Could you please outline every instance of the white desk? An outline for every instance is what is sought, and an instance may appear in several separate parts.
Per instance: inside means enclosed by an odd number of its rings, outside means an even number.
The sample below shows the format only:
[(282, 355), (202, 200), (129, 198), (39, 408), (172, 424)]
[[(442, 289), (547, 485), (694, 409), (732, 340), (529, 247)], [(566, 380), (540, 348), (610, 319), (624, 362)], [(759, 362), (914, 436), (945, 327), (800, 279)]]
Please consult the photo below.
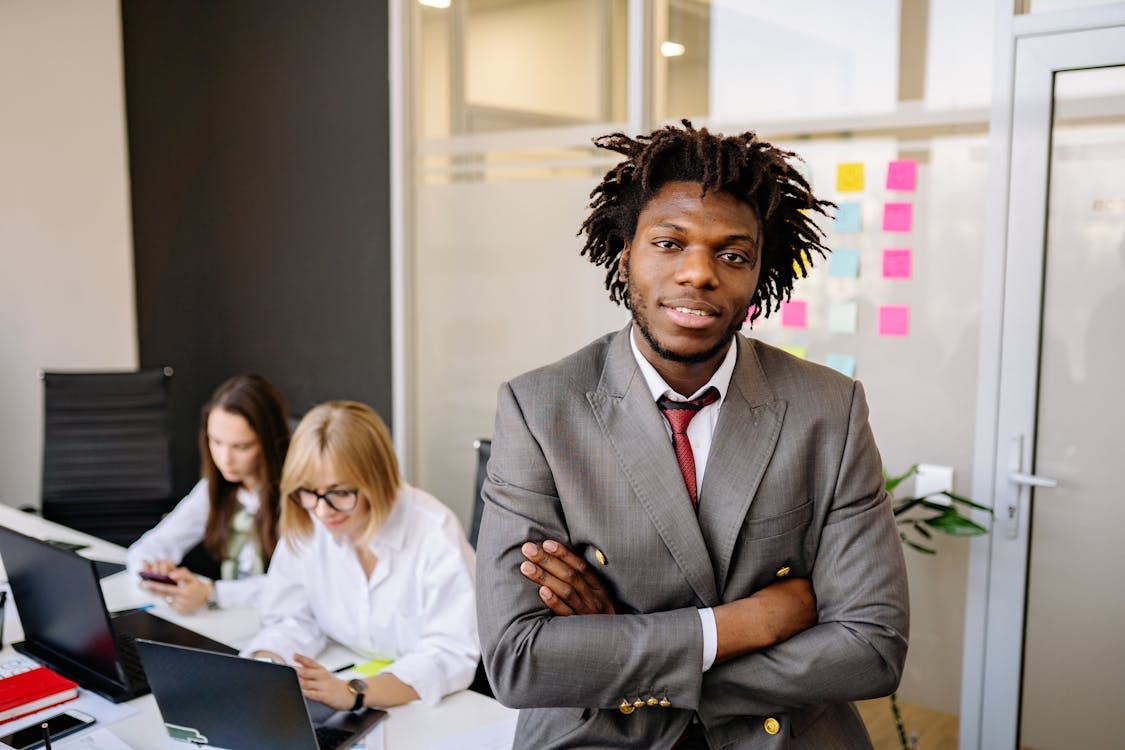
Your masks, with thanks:
[[(516, 712), (483, 695), (465, 690), (447, 697), (437, 706), (429, 707), (417, 702), (389, 709), (384, 729), (386, 750), (430, 750), (436, 744), (477, 728), (513, 718)], [(112, 610), (154, 603), (153, 613), (237, 648), (244, 646), (258, 629), (257, 614), (253, 609), (202, 610), (188, 615), (181, 615), (143, 591), (123, 572), (104, 578), (102, 584), (107, 606)], [(20, 511), (0, 503), (0, 524), (32, 536), (90, 545), (79, 553), (91, 558), (124, 563), (126, 551), (119, 546)], [(136, 750), (187, 750), (191, 745), (171, 740), (166, 734), (155, 701), (150, 694), (129, 702), (138, 713), (111, 725), (109, 729)], [(14, 653), (8, 644), (23, 638), (14, 606), (9, 596), (6, 608), (3, 656)], [(328, 665), (350, 661), (346, 653), (337, 646), (322, 659)]]

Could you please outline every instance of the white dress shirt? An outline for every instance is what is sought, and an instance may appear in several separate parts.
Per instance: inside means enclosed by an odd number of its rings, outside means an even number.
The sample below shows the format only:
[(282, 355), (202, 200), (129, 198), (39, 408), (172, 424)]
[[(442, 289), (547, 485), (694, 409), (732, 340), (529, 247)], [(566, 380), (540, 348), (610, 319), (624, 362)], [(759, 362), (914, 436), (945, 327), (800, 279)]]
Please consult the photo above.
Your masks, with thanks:
[[(143, 563), (163, 559), (179, 562), (184, 555), (203, 540), (210, 510), (207, 479), (201, 479), (193, 488), (161, 522), (131, 545), (127, 551), (127, 568), (130, 576), (140, 583), (139, 573)], [(223, 607), (252, 607), (257, 604), (264, 581), (264, 575), (250, 575), (257, 553), (255, 545), (251, 541), (241, 548), (238, 560), (239, 576), (236, 580), (215, 580), (215, 600)], [(236, 497), (241, 507), (252, 515), (257, 513), (259, 506), (258, 492), (239, 487)]]
[[(685, 401), (700, 397), (704, 391), (714, 386), (720, 397), (714, 402), (701, 408), (689, 424), (686, 433), (691, 446), (696, 470), (697, 497), (702, 486), (713, 435), (722, 403), (725, 399), (736, 362), (737, 350), (733, 339), (722, 362), (710, 380), (693, 394), (685, 396), (673, 390), (640, 351), (636, 342), (637, 329), (634, 325), (630, 339), (632, 351), (654, 401), (666, 396), (675, 401)], [(704, 608), (699, 610), (703, 635), (703, 651), (702, 670), (707, 671), (714, 663), (717, 652), (717, 629), (712, 608)], [(664, 422), (670, 442), (672, 438), (671, 427), (666, 418)]]
[(470, 685), (480, 656), (476, 621), (474, 555), (458, 519), (445, 505), (427, 493), (403, 484), (389, 516), (368, 545), (378, 560), (368, 579), (350, 541), (336, 539), (316, 520), (310, 538), (279, 542), (267, 574), (260, 607), (262, 629), (242, 652), (246, 656), (265, 649), (289, 659), (296, 653), (315, 658), (325, 647), (329, 638), (367, 658), (394, 659), (386, 670), (414, 689), (425, 704), (434, 705), (445, 695)]

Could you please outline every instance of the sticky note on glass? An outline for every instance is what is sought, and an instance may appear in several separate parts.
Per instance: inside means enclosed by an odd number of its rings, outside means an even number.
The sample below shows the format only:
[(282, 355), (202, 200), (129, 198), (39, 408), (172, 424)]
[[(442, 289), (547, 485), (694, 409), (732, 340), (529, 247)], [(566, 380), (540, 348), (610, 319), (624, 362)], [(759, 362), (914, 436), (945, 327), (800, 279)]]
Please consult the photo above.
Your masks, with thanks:
[(804, 347), (791, 345), (779, 347), (784, 351), (797, 357), (803, 359), (807, 359), (807, 351)]
[(912, 227), (912, 203), (906, 202), (888, 202), (884, 206), (882, 229), (886, 232), (910, 232)]
[(744, 320), (744, 324), (749, 324), (751, 321), (757, 310), (757, 305), (750, 305), (748, 309), (747, 314)]
[(886, 189), (897, 191), (914, 191), (916, 186), (917, 164), (916, 160), (910, 159), (889, 161), (886, 180)]
[(911, 250), (904, 248), (883, 249), (882, 266), (883, 277), (890, 279), (910, 279), (912, 263)]
[(854, 278), (858, 276), (859, 270), (859, 250), (850, 248), (839, 249), (833, 250), (830, 257), (829, 276), (837, 278)]
[(372, 676), (378, 673), (388, 666), (393, 663), (393, 659), (373, 659), (353, 668), (353, 671), (364, 676)]
[(781, 312), (781, 322), (783, 327), (788, 328), (807, 328), (807, 303), (804, 301), (789, 301), (782, 303)]
[(856, 302), (836, 302), (829, 305), (827, 325), (829, 331), (836, 333), (855, 333), (857, 328), (857, 319), (858, 311)]
[(861, 231), (862, 227), (861, 204), (857, 202), (843, 202), (838, 205), (835, 217), (834, 230), (838, 232), (857, 232)]
[(878, 316), (878, 331), (880, 336), (907, 336), (909, 331), (909, 308), (905, 306), (894, 306), (888, 305), (879, 307)]
[(863, 163), (858, 162), (854, 163), (839, 163), (837, 166), (837, 192), (855, 192), (862, 191), (864, 186), (864, 167)]
[(856, 359), (854, 356), (834, 353), (828, 353), (826, 360), (827, 366), (838, 371), (847, 376), (854, 378), (856, 365)]

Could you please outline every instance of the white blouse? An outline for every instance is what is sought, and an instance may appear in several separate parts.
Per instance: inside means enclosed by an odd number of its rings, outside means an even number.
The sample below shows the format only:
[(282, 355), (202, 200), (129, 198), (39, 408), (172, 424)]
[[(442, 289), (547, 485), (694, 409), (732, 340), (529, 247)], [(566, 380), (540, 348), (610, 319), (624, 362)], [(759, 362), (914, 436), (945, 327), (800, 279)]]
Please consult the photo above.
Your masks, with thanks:
[(394, 659), (385, 670), (415, 689), (423, 703), (434, 705), (445, 695), (470, 685), (480, 656), (475, 607), (475, 557), (457, 517), (444, 504), (424, 491), (403, 484), (387, 520), (368, 545), (378, 560), (368, 579), (350, 541), (338, 541), (314, 519), (314, 533), (306, 539), (279, 542), (266, 577), (260, 608), (262, 629), (242, 652), (245, 656), (266, 649), (290, 660), (295, 652), (314, 658), (326, 647), (328, 637), (367, 658)]
[[(202, 478), (193, 488), (161, 522), (131, 545), (127, 551), (127, 568), (130, 576), (140, 583), (139, 572), (144, 562), (162, 559), (180, 561), (184, 555), (203, 540), (209, 511), (208, 481)], [(244, 578), (241, 572), (237, 580), (215, 580), (215, 599), (222, 607), (252, 607), (257, 604), (265, 579), (265, 575), (251, 575)], [(260, 505), (257, 492), (238, 488), (237, 499), (241, 507), (251, 514), (256, 514)], [(239, 571), (252, 570), (256, 550), (255, 545), (247, 543), (242, 549), (239, 558)]]

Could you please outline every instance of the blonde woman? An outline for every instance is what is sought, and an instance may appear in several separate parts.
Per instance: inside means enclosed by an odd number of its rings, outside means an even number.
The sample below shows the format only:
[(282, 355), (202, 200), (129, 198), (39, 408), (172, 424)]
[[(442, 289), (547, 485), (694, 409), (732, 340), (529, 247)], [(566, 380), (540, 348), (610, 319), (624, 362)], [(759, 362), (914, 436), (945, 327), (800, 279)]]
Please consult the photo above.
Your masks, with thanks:
[[(429, 705), (471, 683), (479, 657), (474, 590), (474, 555), (454, 514), (433, 496), (402, 483), (388, 430), (375, 412), (359, 402), (335, 401), (316, 406), (302, 419), (293, 436), (282, 474), (281, 537), (267, 576), (260, 608), (262, 629), (242, 653), (296, 665), (306, 696), (341, 710), (398, 705), (419, 699)], [(366, 657), (392, 660), (390, 666), (368, 679), (345, 681), (314, 660), (329, 638)]]

